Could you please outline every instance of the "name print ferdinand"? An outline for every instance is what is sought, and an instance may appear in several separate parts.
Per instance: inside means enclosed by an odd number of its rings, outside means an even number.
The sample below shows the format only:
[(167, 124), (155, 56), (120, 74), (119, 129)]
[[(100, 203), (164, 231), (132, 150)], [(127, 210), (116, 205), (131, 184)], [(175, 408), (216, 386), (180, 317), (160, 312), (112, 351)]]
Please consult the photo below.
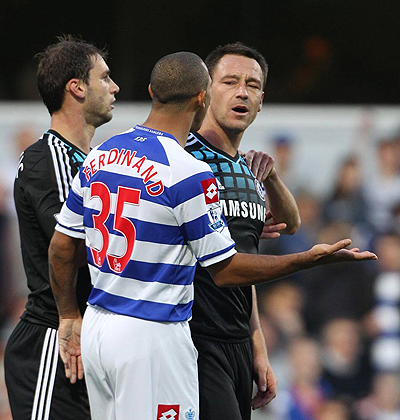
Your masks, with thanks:
[[(146, 156), (136, 157), (138, 151), (134, 150), (114, 148), (108, 151), (102, 151), (98, 150), (95, 156), (82, 170), (86, 177), (87, 182), (99, 170), (109, 165), (118, 165), (122, 167), (130, 167), (136, 170), (146, 186), (147, 193), (152, 196), (157, 196), (163, 193), (164, 189), (164, 186), (161, 180), (154, 181), (157, 177), (158, 173), (153, 164), (149, 162)], [(113, 172), (117, 171), (114, 166)], [(153, 179), (153, 182), (149, 183), (152, 179)]]

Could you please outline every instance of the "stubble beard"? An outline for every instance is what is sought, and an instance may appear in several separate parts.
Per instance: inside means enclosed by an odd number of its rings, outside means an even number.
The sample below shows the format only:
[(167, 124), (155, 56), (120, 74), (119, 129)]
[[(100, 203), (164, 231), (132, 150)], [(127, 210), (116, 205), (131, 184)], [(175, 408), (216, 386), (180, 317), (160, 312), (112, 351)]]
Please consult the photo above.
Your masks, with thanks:
[(113, 116), (111, 110), (107, 111), (102, 111), (106, 106), (104, 101), (97, 100), (96, 102), (90, 104), (89, 108), (86, 112), (86, 120), (87, 124), (91, 125), (97, 128), (111, 120)]

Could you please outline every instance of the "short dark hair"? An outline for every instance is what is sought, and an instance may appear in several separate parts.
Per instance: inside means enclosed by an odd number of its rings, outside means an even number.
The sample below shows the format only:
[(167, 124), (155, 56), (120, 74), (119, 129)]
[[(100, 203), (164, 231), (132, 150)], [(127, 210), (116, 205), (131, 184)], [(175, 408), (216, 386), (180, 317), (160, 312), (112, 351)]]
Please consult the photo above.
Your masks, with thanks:
[(209, 73), (202, 59), (196, 54), (189, 52), (177, 52), (163, 57), (156, 63), (152, 71), (150, 81), (151, 87), (153, 94), (153, 99), (163, 104), (177, 104), (185, 102), (202, 91), (207, 89), (209, 78)]
[(253, 48), (249, 47), (239, 41), (234, 43), (228, 44), (221, 46), (219, 46), (208, 55), (205, 61), (211, 76), (212, 77), (216, 67), (223, 56), (228, 55), (235, 55), (248, 57), (253, 59), (257, 61), (261, 68), (263, 76), (263, 89), (266, 83), (268, 70), (268, 65), (263, 55)]
[(105, 59), (107, 55), (106, 51), (101, 50), (77, 37), (70, 35), (57, 36), (58, 42), (47, 47), (42, 53), (38, 53), (35, 57), (39, 59), (37, 78), (38, 87), (40, 95), (51, 116), (55, 112), (61, 109), (63, 103), (65, 86), (70, 79), (76, 78), (88, 83), (90, 70), (94, 67), (93, 60), (97, 55)]

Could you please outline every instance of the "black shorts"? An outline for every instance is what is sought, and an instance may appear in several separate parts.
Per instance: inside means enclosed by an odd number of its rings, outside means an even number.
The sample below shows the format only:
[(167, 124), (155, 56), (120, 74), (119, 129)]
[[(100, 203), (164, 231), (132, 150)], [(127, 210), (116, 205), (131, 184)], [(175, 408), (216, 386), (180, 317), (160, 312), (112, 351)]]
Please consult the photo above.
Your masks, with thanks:
[(90, 420), (90, 413), (86, 386), (83, 380), (72, 385), (65, 376), (64, 366), (59, 356), (57, 330), (52, 328), (23, 321), (20, 321), (12, 333), (6, 346), (4, 362), (5, 366), (5, 378), (11, 410), (14, 420)]
[(251, 408), (253, 376), (252, 359), (252, 351), (250, 342), (232, 343), (222, 342), (196, 337), (192, 337), (199, 354), (198, 358), (199, 376), (200, 404), (200, 419), (205, 420), (223, 419), (236, 420), (250, 420), (251, 416)]

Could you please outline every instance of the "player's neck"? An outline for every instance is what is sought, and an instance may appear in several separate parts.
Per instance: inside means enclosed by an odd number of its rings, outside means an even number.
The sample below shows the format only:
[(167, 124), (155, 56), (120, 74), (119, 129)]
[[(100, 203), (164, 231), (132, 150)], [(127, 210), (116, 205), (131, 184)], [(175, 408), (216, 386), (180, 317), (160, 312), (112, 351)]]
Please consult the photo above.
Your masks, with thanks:
[(193, 116), (187, 113), (181, 112), (174, 113), (168, 112), (156, 111), (153, 109), (150, 114), (146, 120), (142, 125), (146, 127), (151, 128), (155, 130), (162, 131), (170, 134), (174, 136), (182, 147), (185, 147), (190, 128), (193, 118)]
[(64, 110), (61, 110), (52, 114), (51, 129), (55, 130), (67, 140), (85, 153), (89, 153), (90, 149), (90, 144), (95, 132), (95, 127), (87, 124), (83, 116), (81, 113), (73, 112), (68, 112)]
[(243, 134), (243, 132), (238, 133), (223, 129), (216, 121), (207, 114), (206, 118), (198, 132), (210, 143), (217, 148), (223, 151), (229, 155), (234, 156), (237, 154)]

